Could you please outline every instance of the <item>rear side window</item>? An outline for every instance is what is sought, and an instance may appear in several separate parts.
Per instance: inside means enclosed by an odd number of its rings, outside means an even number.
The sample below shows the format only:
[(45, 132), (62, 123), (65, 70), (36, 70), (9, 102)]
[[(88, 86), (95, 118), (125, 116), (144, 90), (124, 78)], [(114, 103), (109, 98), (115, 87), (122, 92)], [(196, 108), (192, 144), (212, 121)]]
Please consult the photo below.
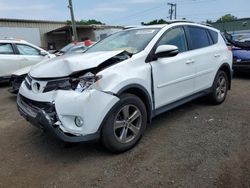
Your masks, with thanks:
[(21, 56), (22, 55), (39, 55), (40, 53), (38, 50), (30, 46), (21, 44), (16, 44), (16, 46)]
[(7, 43), (0, 43), (0, 54), (5, 54), (6, 55), (10, 54), (14, 54), (14, 52), (11, 44)]
[(176, 28), (174, 28), (164, 34), (162, 39), (159, 42), (157, 46), (164, 45), (174, 45), (178, 47), (179, 51), (180, 52), (184, 52), (188, 50), (187, 45), (184, 29), (180, 27)]
[(191, 41), (192, 43), (192, 49), (197, 49), (205, 47), (210, 46), (210, 44), (209, 39), (207, 34), (206, 29), (201, 28), (197, 27), (188, 27), (189, 32)]
[(218, 41), (218, 33), (214, 31), (210, 30), (208, 30), (210, 34), (210, 35), (212, 38), (214, 44), (216, 44)]

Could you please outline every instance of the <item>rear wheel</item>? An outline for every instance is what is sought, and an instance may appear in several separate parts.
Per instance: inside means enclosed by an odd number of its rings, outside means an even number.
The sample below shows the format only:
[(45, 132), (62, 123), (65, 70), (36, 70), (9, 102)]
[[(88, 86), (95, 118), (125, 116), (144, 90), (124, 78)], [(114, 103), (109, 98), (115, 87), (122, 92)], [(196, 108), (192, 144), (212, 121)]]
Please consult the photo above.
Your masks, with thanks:
[(106, 148), (113, 152), (122, 152), (128, 150), (134, 146), (140, 139), (146, 127), (147, 119), (147, 115), (145, 106), (141, 99), (134, 95), (130, 94), (125, 94), (121, 96), (120, 100), (113, 108), (109, 114), (107, 119), (103, 127), (102, 134), (102, 142)]
[(223, 71), (219, 71), (217, 74), (213, 84), (212, 91), (212, 92), (210, 96), (211, 102), (216, 105), (223, 103), (226, 98), (228, 90), (228, 79), (227, 74)]

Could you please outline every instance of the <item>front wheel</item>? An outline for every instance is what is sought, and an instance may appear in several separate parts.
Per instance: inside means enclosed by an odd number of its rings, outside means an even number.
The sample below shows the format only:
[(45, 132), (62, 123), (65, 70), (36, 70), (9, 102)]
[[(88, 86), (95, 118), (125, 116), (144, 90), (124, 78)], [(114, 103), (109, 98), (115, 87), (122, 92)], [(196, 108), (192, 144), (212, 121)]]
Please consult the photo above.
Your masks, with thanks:
[(103, 127), (102, 132), (102, 142), (106, 148), (113, 152), (123, 152), (128, 150), (134, 146), (140, 139), (146, 127), (147, 121), (147, 115), (145, 106), (141, 99), (134, 95), (130, 94), (124, 94), (120, 97), (120, 101), (114, 106), (109, 114), (107, 119)]
[(227, 74), (223, 71), (219, 71), (217, 74), (213, 84), (212, 91), (212, 92), (210, 96), (211, 102), (216, 105), (223, 103), (226, 98), (228, 90), (228, 79)]

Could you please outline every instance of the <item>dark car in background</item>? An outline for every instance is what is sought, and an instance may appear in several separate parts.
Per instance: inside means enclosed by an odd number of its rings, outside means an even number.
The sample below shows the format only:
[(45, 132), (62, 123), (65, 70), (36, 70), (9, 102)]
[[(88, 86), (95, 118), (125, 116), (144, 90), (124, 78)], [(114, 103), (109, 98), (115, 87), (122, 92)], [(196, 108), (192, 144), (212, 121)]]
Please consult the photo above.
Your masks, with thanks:
[[(224, 34), (222, 34), (222, 36), (224, 39), (229, 49), (231, 49), (233, 54), (233, 67), (232, 67), (235, 72), (250, 72), (250, 52), (249, 48), (237, 47), (236, 47), (230, 42), (238, 42), (238, 44), (245, 44), (249, 43), (250, 39), (250, 37), (246, 37), (249, 35), (244, 36), (242, 35), (231, 35), (231, 36), (227, 33), (226, 33), (227, 37)], [(227, 39), (228, 36), (229, 37), (231, 37), (231, 39)], [(245, 47), (248, 45), (244, 45)]]
[(72, 42), (67, 45), (61, 49), (53, 53), (56, 55), (59, 56), (66, 54), (74, 53), (79, 52), (83, 52), (89, 47), (94, 44), (94, 42), (90, 40), (86, 40), (82, 42)]
[(59, 56), (70, 53), (78, 52), (82, 52), (86, 50), (87, 48), (84, 43), (85, 42), (72, 43), (74, 42), (70, 43), (58, 51), (55, 52), (55, 55)]
[(236, 71), (247, 72), (249, 71), (250, 73), (250, 50), (246, 50), (234, 47), (232, 48), (233, 56), (233, 70)]

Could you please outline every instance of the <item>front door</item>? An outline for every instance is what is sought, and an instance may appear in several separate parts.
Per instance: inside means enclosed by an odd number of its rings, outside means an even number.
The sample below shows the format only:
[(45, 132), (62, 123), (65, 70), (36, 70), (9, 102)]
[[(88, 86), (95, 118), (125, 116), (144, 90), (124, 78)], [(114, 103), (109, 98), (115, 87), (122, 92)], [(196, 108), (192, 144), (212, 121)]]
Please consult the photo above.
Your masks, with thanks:
[(185, 33), (183, 27), (176, 27), (167, 31), (160, 40), (156, 46), (165, 45), (173, 45), (177, 46), (179, 50), (179, 54), (175, 57), (159, 58), (156, 60), (151, 62), (153, 74), (153, 80), (155, 100), (155, 107), (156, 109), (176, 101), (192, 94), (194, 90), (195, 68), (193, 59), (189, 55), (187, 42)]
[(34, 65), (39, 62), (43, 60), (45, 57), (41, 55), (40, 56), (40, 51), (37, 49), (25, 44), (16, 44), (17, 49), (22, 60), (20, 62), (20, 67), (25, 67)]
[(8, 43), (0, 43), (0, 77), (6, 77), (10, 76), (13, 72), (19, 69), (20, 69), (19, 62), (20, 59), (19, 58), (15, 53), (13, 49), (12, 44)]

